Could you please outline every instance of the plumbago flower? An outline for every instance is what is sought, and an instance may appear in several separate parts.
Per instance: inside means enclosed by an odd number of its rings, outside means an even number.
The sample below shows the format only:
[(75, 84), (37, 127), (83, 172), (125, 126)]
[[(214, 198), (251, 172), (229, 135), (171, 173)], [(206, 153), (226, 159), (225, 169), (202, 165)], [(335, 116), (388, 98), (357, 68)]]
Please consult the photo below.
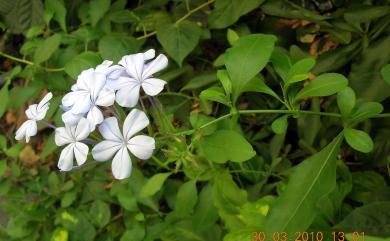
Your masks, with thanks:
[[(151, 137), (144, 135), (135, 135), (149, 125), (149, 120), (144, 112), (137, 109), (132, 109), (125, 119), (121, 133), (117, 117), (104, 117), (101, 107), (112, 109), (106, 113), (115, 112), (112, 106), (115, 101), (123, 107), (133, 107), (138, 103), (141, 87), (146, 95), (154, 96), (162, 91), (166, 82), (160, 79), (154, 78), (153, 74), (165, 68), (168, 63), (167, 57), (161, 54), (152, 60), (155, 56), (155, 50), (149, 50), (145, 52), (124, 56), (117, 66), (111, 61), (105, 61), (96, 67), (85, 70), (78, 76), (76, 83), (71, 87), (71, 91), (63, 97), (61, 107), (64, 111), (62, 119), (66, 126), (58, 128), (49, 123), (42, 121), (49, 108), (49, 101), (52, 97), (51, 93), (47, 94), (39, 104), (31, 105), (26, 112), (28, 119), (16, 132), (16, 140), (25, 138), (27, 143), (37, 132), (37, 120), (55, 129), (55, 142), (57, 146), (64, 146), (59, 158), (58, 167), (61, 171), (69, 171), (74, 169), (74, 159), (79, 167), (86, 162), (89, 151), (88, 144), (96, 144), (92, 149), (92, 157), (99, 162), (112, 159), (112, 174), (117, 179), (123, 179), (131, 176), (132, 164), (129, 152), (136, 157), (143, 160), (150, 159), (155, 148), (155, 140)], [(89, 134), (95, 131), (96, 125), (105, 140), (97, 144), (95, 140), (88, 139)]]
[(112, 161), (112, 172), (115, 178), (122, 179), (129, 177), (131, 173), (132, 165), (128, 150), (135, 156), (144, 160), (150, 158), (155, 148), (155, 142), (153, 138), (143, 135), (133, 136), (137, 133), (149, 125), (149, 121), (145, 113), (137, 109), (133, 109), (125, 119), (122, 134), (120, 131), (117, 119), (113, 117), (108, 118), (99, 126), (99, 130), (105, 140), (97, 144), (92, 151), (93, 158), (98, 161), (106, 161), (114, 157)]
[(89, 124), (88, 120), (84, 118), (81, 118), (77, 125), (71, 126), (67, 125), (63, 127), (56, 128), (55, 135), (55, 142), (57, 146), (62, 146), (68, 144), (61, 152), (58, 164), (58, 168), (63, 171), (70, 171), (73, 167), (74, 156), (79, 166), (85, 163), (89, 150), (88, 146), (80, 141), (86, 139), (90, 133)]
[(115, 98), (115, 92), (106, 87), (106, 75), (93, 69), (89, 69), (84, 71), (78, 76), (77, 83), (72, 86), (72, 91), (63, 97), (62, 102), (63, 108), (67, 111), (62, 116), (63, 123), (70, 125), (75, 125), (82, 117), (86, 116), (91, 130), (94, 130), (96, 125), (101, 123), (104, 118), (102, 113), (98, 106), (107, 107), (113, 105)]
[(141, 87), (146, 94), (150, 96), (155, 96), (163, 90), (166, 81), (157, 78), (153, 78), (153, 74), (167, 67), (168, 61), (167, 57), (161, 53), (156, 59), (145, 64), (145, 62), (154, 58), (156, 52), (152, 49), (144, 53), (141, 53), (124, 56), (118, 63), (125, 68), (126, 76), (122, 76), (116, 79), (109, 81), (108, 85), (112, 89), (117, 90), (116, 97), (116, 102), (123, 107), (134, 107), (138, 101)]
[(50, 103), (49, 102), (50, 100), (53, 96), (51, 92), (50, 92), (45, 95), (45, 96), (40, 102), (39, 104), (34, 104), (29, 106), (29, 108), (25, 111), (26, 115), (28, 118), (28, 120), (24, 122), (16, 132), (15, 140), (20, 140), (24, 138), (26, 142), (29, 142), (30, 138), (31, 137), (36, 135), (37, 133), (37, 121), (43, 120), (49, 108)]

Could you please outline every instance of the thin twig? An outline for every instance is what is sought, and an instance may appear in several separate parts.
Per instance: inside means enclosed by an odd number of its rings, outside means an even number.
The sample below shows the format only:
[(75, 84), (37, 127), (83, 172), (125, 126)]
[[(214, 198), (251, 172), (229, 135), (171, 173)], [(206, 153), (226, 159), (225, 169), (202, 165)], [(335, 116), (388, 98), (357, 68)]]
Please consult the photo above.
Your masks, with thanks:
[(64, 70), (64, 68), (52, 68), (44, 67), (40, 65), (36, 64), (35, 63), (24, 59), (18, 58), (0, 51), (0, 55), (6, 58), (13, 60), (17, 62), (23, 63), (29, 65), (35, 66), (39, 68), (41, 68), (48, 72), (59, 72)]
[[(177, 27), (185, 20), (191, 16), (191, 15), (216, 1), (214, 0), (210, 0), (206, 2), (191, 10), (186, 14), (175, 22), (174, 25)], [(148, 38), (157, 34), (157, 31), (153, 31), (137, 38), (137, 40), (140, 40)]]

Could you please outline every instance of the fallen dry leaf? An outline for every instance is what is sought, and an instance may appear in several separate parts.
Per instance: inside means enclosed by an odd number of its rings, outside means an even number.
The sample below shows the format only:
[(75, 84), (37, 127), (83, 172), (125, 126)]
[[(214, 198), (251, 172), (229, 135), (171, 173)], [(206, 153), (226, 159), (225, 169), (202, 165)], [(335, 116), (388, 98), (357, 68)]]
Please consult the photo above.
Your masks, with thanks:
[(26, 145), (22, 151), (20, 152), (19, 157), (21, 164), (25, 166), (34, 166), (39, 161), (40, 157), (36, 153), (32, 147), (31, 145)]

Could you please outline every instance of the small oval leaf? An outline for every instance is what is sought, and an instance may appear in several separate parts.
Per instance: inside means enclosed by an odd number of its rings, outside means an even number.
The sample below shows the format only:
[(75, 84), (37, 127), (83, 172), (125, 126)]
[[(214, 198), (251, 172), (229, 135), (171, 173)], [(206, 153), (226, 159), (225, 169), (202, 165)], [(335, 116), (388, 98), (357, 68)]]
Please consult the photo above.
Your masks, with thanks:
[(363, 131), (350, 128), (345, 128), (343, 132), (347, 142), (352, 148), (356, 150), (361, 152), (366, 153), (370, 152), (373, 148), (373, 142), (371, 138), (367, 133)]
[(295, 100), (297, 100), (301, 99), (305, 97), (314, 96), (328, 96), (336, 93), (348, 86), (348, 82), (347, 78), (340, 74), (334, 73), (327, 73), (319, 76), (313, 80), (296, 95)]

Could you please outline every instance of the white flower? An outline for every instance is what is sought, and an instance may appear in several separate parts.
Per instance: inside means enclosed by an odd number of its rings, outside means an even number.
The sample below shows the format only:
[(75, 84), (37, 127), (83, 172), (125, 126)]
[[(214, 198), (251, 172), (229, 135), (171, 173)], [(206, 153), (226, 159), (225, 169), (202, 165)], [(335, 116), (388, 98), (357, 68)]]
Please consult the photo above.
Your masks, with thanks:
[(133, 136), (138, 132), (145, 128), (149, 123), (149, 121), (145, 113), (137, 109), (133, 109), (125, 119), (123, 127), (123, 133), (120, 132), (117, 119), (113, 117), (108, 118), (99, 126), (99, 130), (105, 140), (99, 143), (93, 148), (92, 153), (95, 160), (100, 161), (105, 161), (110, 159), (114, 156), (112, 163), (112, 170), (113, 174), (116, 179), (123, 179), (129, 177), (131, 173), (132, 165), (128, 150), (135, 156), (144, 160), (150, 158), (155, 147), (155, 142), (153, 138), (143, 135)]
[(28, 118), (28, 120), (24, 122), (16, 132), (15, 140), (20, 140), (24, 138), (26, 142), (29, 142), (31, 136), (35, 136), (37, 132), (37, 121), (44, 119), (45, 116), (49, 108), (50, 103), (49, 102), (50, 100), (53, 96), (51, 92), (50, 92), (45, 95), (45, 96), (40, 102), (39, 104), (34, 104), (29, 106), (29, 107), (25, 112)]
[(90, 132), (88, 120), (82, 117), (77, 124), (72, 126), (66, 125), (64, 127), (56, 128), (55, 137), (55, 142), (57, 146), (62, 146), (68, 144), (61, 152), (58, 164), (58, 168), (63, 171), (70, 171), (73, 167), (73, 161), (75, 156), (78, 166), (82, 165), (86, 161), (89, 149), (87, 145), (81, 142), (79, 142), (87, 138)]
[(119, 62), (125, 69), (128, 76), (122, 76), (113, 81), (110, 81), (108, 85), (113, 89), (118, 90), (116, 94), (116, 102), (123, 107), (133, 107), (138, 103), (140, 88), (142, 88), (147, 95), (154, 96), (162, 91), (166, 82), (163, 80), (157, 78), (153, 78), (153, 74), (165, 68), (169, 62), (165, 55), (161, 54), (155, 59), (145, 64), (145, 61), (152, 60), (155, 56), (155, 51), (152, 49), (144, 53), (141, 53), (124, 56)]
[(106, 74), (97, 71), (93, 69), (89, 69), (84, 71), (78, 76), (77, 83), (72, 86), (72, 91), (64, 96), (62, 100), (62, 104), (63, 108), (66, 112), (62, 115), (62, 119), (66, 125), (75, 125), (81, 118), (86, 116), (90, 124), (90, 129), (93, 131), (96, 125), (101, 123), (104, 119), (103, 115), (98, 106), (103, 106), (105, 107), (110, 106), (114, 103), (115, 97), (114, 91), (105, 87), (106, 83)]
[[(102, 64), (98, 65), (95, 69), (96, 72), (102, 73), (106, 75), (107, 82), (106, 84), (111, 83), (109, 82), (114, 81), (117, 79), (125, 72), (125, 68), (121, 66), (117, 65), (112, 65), (113, 61), (105, 60), (104, 60)], [(108, 84), (107, 87), (109, 87)]]

